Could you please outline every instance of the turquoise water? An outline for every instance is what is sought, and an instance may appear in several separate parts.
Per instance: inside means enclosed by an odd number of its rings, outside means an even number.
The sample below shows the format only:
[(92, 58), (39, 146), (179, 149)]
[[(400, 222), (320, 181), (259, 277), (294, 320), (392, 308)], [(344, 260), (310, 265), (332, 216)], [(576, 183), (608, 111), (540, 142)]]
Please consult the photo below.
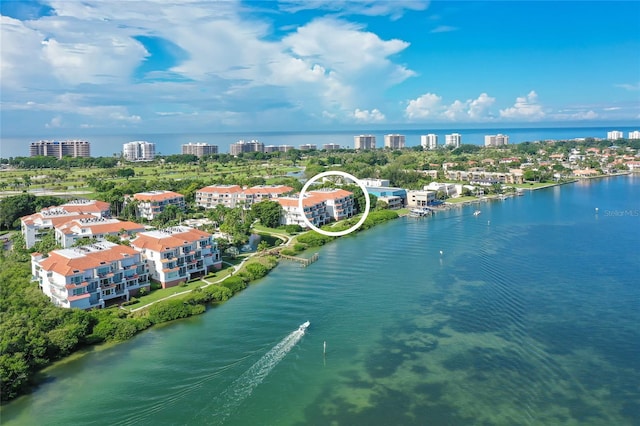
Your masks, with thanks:
[[(640, 416), (640, 283), (640, 176), (627, 176), (576, 183), (528, 193), (524, 196), (450, 210), (425, 219), (404, 218), (320, 248), (320, 260), (307, 268), (284, 261), (266, 278), (206, 314), (144, 332), (129, 342), (93, 351), (47, 370), (47, 380), (32, 394), (2, 407), (2, 425), (139, 424), (316, 425), (517, 425), (632, 425)], [(306, 319), (312, 322), (305, 336), (294, 332)]]

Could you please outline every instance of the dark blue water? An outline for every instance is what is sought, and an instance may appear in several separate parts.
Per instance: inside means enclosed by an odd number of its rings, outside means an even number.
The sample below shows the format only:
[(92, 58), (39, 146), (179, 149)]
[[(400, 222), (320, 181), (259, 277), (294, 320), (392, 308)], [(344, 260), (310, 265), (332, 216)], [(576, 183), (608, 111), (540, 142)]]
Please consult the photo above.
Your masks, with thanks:
[[(284, 262), (268, 276), (228, 302), (200, 316), (150, 330), (123, 344), (97, 350), (47, 370), (48, 381), (33, 393), (2, 408), (3, 425), (135, 424), (322, 425), (633, 425), (640, 416), (640, 269), (640, 176), (624, 176), (581, 182), (527, 193), (523, 196), (450, 210), (425, 219), (404, 218), (340, 240), (321, 248), (319, 261), (306, 268)], [(312, 323), (304, 337), (294, 332), (305, 319)]]
[(335, 143), (345, 148), (354, 148), (354, 135), (371, 134), (376, 135), (377, 147), (384, 147), (384, 134), (400, 133), (406, 135), (406, 146), (420, 146), (420, 135), (431, 133), (437, 134), (439, 146), (444, 144), (446, 134), (455, 133), (462, 134), (462, 144), (484, 145), (484, 136), (499, 133), (509, 135), (511, 144), (515, 143), (551, 140), (567, 140), (590, 137), (603, 139), (607, 137), (607, 132), (613, 130), (622, 131), (627, 138), (629, 131), (639, 130), (640, 127), (614, 126), (612, 127), (558, 127), (524, 128), (487, 128), (483, 129), (453, 128), (449, 129), (425, 127), (421, 129), (373, 129), (342, 131), (311, 132), (249, 132), (245, 133), (167, 134), (143, 134), (97, 135), (40, 135), (29, 137), (2, 137), (0, 144), (0, 157), (4, 158), (29, 155), (29, 144), (34, 141), (45, 139), (84, 139), (91, 142), (91, 156), (108, 156), (121, 153), (123, 143), (138, 140), (145, 140), (156, 144), (156, 152), (165, 155), (181, 153), (181, 145), (190, 142), (203, 142), (218, 145), (220, 153), (229, 153), (229, 145), (240, 140), (258, 140), (266, 145), (290, 145), (298, 148), (301, 144), (316, 144), (319, 150), (325, 143)]

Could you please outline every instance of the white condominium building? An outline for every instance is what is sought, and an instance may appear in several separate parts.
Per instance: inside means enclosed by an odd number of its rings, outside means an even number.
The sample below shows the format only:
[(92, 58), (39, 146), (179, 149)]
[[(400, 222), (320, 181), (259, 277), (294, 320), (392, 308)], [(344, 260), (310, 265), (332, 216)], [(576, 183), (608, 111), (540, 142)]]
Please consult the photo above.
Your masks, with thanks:
[[(355, 215), (355, 201), (352, 193), (341, 189), (323, 189), (325, 190), (308, 191), (303, 199), (304, 214), (312, 225), (319, 227), (333, 220), (341, 220)], [(283, 208), (283, 214), (281, 218), (281, 224), (285, 225), (294, 224), (307, 227), (304, 221), (298, 205), (299, 201), (299, 197), (295, 196), (289, 197), (280, 197), (275, 200), (279, 202)]]
[(86, 238), (104, 239), (107, 235), (114, 236), (125, 236), (146, 230), (143, 225), (128, 221), (121, 221), (115, 218), (106, 218), (91, 216), (92, 217), (74, 218), (61, 225), (55, 226), (55, 233), (56, 241), (65, 248), (72, 247), (79, 239)]
[(218, 205), (223, 205), (229, 208), (233, 208), (242, 206), (245, 209), (250, 209), (252, 205), (261, 201), (275, 198), (293, 191), (292, 187), (281, 185), (263, 185), (246, 188), (242, 188), (237, 185), (213, 185), (202, 188), (196, 192), (195, 199), (197, 205), (206, 208), (214, 208)]
[(452, 133), (454, 134), (449, 134), (445, 136), (445, 146), (450, 147), (458, 148), (461, 144), (461, 135), (458, 133)]
[(509, 144), (509, 136), (500, 134), (496, 134), (498, 135), (485, 135), (485, 147), (495, 147), (504, 146)]
[(384, 144), (385, 148), (394, 149), (400, 149), (405, 148), (405, 135), (395, 134), (388, 134), (384, 136)]
[(323, 144), (323, 150), (338, 150), (340, 149), (340, 145), (335, 143), (326, 143), (328, 144)]
[(210, 233), (184, 226), (177, 226), (170, 228), (138, 233), (136, 238), (130, 242), (132, 247), (141, 253), (147, 261), (149, 269), (150, 278), (160, 283), (163, 288), (173, 287), (194, 277), (205, 274), (213, 268), (220, 269), (222, 262), (219, 250), (215, 241)]
[(437, 149), (438, 141), (438, 136), (435, 134), (429, 134), (425, 135), (421, 135), (421, 145), (423, 149), (428, 150), (432, 150)]
[(237, 142), (230, 145), (230, 155), (236, 156), (242, 153), (249, 152), (265, 152), (265, 148), (264, 144), (256, 140), (247, 141), (241, 140)]
[(625, 138), (624, 137), (623, 132), (615, 130), (613, 131), (611, 131), (607, 132), (607, 139), (612, 141)]
[(86, 246), (51, 251), (47, 257), (39, 253), (32, 254), (32, 273), (44, 294), (48, 296), (55, 305), (66, 308), (88, 309), (105, 307), (107, 301), (112, 299), (129, 300), (129, 297), (137, 294), (140, 288), (150, 289), (147, 266), (140, 253), (128, 246), (104, 241)]
[(636, 130), (637, 131), (630, 131), (628, 135), (628, 139), (632, 140), (636, 140), (640, 139), (640, 131)]
[(90, 157), (90, 145), (89, 141), (79, 140), (52, 141), (44, 140), (43, 141), (33, 142), (30, 145), (30, 156), (52, 156), (61, 159), (65, 156), (78, 157)]
[(147, 192), (137, 193), (125, 200), (125, 202), (130, 202), (132, 198), (138, 202), (137, 210), (138, 212), (138, 216), (149, 220), (153, 220), (166, 209), (169, 205), (173, 205), (184, 211), (185, 209), (185, 200), (183, 195), (172, 191), (151, 191)]
[(134, 141), (123, 144), (123, 156), (125, 160), (132, 161), (153, 161), (155, 158), (155, 143), (151, 143), (146, 141)]
[(354, 137), (354, 146), (356, 150), (367, 150), (376, 148), (376, 137), (373, 135), (359, 135)]
[(48, 207), (35, 214), (25, 216), (21, 218), (21, 229), (27, 248), (33, 247), (49, 230), (75, 219), (84, 219), (110, 217), (110, 204), (106, 202), (93, 200), (74, 200), (59, 206)]

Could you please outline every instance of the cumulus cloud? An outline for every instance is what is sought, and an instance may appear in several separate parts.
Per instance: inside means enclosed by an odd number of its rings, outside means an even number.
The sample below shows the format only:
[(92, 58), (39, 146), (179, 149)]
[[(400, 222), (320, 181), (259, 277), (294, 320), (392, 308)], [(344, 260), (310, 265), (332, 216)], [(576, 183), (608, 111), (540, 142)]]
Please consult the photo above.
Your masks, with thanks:
[(500, 110), (500, 117), (510, 119), (537, 120), (542, 119), (545, 115), (542, 106), (538, 102), (538, 96), (536, 92), (532, 90), (527, 96), (517, 97), (514, 106)]
[(492, 119), (490, 108), (494, 103), (496, 99), (483, 92), (475, 99), (469, 99), (465, 101), (456, 100), (452, 103), (448, 105), (443, 104), (441, 96), (431, 93), (427, 93), (417, 98), (409, 101), (405, 110), (405, 116), (411, 121), (419, 121), (425, 119), (435, 120), (482, 121), (486, 121)]
[(629, 91), (640, 91), (640, 82), (633, 84), (626, 83), (620, 84), (616, 84), (613, 86)]
[(325, 10), (342, 16), (351, 15), (378, 16), (390, 16), (393, 20), (398, 19), (404, 15), (405, 10), (419, 11), (424, 10), (428, 7), (429, 0), (397, 0), (382, 2), (378, 0), (361, 0), (357, 1), (349, 0), (334, 0), (330, 1), (322, 0), (280, 0), (279, 4), (281, 10), (294, 13), (306, 10)]
[(385, 116), (382, 112), (377, 109), (370, 110), (365, 110), (355, 109), (353, 116), (358, 122), (363, 123), (368, 123), (381, 122), (385, 120)]

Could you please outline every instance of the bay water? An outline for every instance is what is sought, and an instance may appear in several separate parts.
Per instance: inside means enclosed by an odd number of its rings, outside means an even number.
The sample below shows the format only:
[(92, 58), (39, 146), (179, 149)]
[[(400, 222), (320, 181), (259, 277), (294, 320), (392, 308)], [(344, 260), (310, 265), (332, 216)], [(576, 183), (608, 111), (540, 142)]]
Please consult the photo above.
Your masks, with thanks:
[[(46, 369), (44, 382), (32, 393), (2, 407), (0, 423), (10, 425), (429, 425), (633, 425), (640, 415), (640, 175), (582, 181), (526, 193), (521, 196), (450, 209), (427, 218), (402, 218), (338, 240), (318, 249), (319, 260), (306, 268), (284, 261), (266, 277), (220, 306), (208, 310), (205, 314), (153, 328), (122, 344), (96, 348)], [(295, 330), (308, 319), (311, 324), (304, 335)]]

